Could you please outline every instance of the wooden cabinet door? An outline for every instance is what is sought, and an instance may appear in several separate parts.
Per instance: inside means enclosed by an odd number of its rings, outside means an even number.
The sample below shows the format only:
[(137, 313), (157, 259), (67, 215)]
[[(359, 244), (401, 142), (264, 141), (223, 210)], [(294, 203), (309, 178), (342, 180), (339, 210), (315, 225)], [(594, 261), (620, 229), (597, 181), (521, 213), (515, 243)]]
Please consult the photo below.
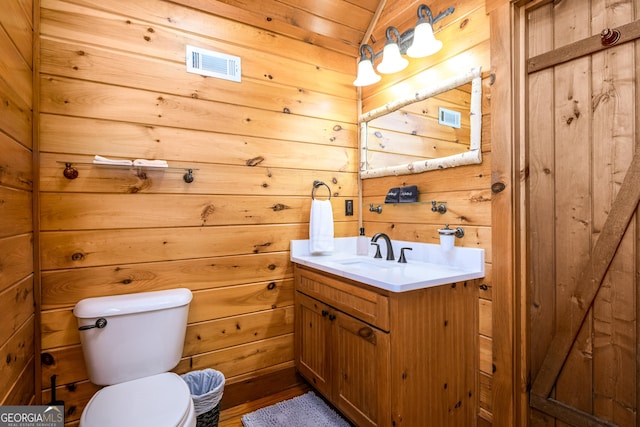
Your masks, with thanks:
[(329, 319), (329, 312), (332, 308), (299, 292), (295, 292), (295, 332), (294, 336), (295, 346), (295, 358), (297, 369), (316, 389), (326, 397), (331, 399), (331, 382), (330, 378), (331, 368), (330, 352), (331, 326)]
[(389, 334), (381, 331), (363, 322), (341, 312), (333, 311), (329, 315), (332, 326), (332, 346), (329, 350), (333, 358), (333, 364), (334, 400), (337, 407), (360, 427), (387, 426), (391, 423), (390, 410), (390, 343)]

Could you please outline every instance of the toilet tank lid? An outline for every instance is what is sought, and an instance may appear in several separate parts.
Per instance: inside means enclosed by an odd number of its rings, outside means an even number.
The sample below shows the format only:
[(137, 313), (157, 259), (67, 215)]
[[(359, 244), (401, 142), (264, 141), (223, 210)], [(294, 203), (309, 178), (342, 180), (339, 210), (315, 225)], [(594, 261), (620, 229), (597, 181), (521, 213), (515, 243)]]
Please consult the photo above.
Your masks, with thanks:
[(191, 290), (184, 288), (146, 292), (111, 296), (87, 298), (80, 301), (75, 305), (73, 312), (76, 318), (92, 318), (99, 317), (114, 316), (158, 310), (183, 306), (189, 304), (192, 298)]

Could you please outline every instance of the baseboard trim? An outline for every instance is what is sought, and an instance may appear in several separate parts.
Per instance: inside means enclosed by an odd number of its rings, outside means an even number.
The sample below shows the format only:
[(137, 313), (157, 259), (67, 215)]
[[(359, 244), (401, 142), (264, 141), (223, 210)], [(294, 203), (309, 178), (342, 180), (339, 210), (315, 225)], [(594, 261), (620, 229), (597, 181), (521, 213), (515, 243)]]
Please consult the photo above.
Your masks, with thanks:
[(293, 366), (290, 366), (285, 368), (235, 382), (225, 385), (223, 396), (220, 405), (220, 409), (223, 410), (265, 397), (304, 383), (304, 381)]

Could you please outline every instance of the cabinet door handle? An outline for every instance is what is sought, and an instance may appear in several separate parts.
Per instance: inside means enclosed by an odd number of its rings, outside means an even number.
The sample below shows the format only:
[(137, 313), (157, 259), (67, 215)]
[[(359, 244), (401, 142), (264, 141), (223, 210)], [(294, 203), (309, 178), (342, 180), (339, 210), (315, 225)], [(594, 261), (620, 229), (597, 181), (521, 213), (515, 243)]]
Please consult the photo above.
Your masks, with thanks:
[(325, 317), (330, 313), (326, 310), (322, 310), (321, 313), (322, 316)]
[(369, 327), (363, 327), (359, 329), (358, 333), (361, 337), (366, 339), (370, 338), (373, 334), (373, 330)]
[(329, 320), (332, 321), (334, 321), (336, 319), (336, 315), (332, 314), (329, 315)]

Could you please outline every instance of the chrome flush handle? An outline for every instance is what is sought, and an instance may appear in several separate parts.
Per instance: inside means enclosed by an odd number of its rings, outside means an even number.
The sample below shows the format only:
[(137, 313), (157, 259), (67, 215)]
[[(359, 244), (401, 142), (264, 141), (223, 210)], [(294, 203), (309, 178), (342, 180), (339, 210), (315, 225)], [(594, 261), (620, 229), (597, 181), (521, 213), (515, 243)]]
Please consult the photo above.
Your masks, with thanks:
[(81, 326), (77, 329), (81, 331), (92, 329), (95, 328), (101, 329), (107, 326), (107, 320), (104, 318), (98, 318), (94, 324), (92, 325), (87, 325)]

